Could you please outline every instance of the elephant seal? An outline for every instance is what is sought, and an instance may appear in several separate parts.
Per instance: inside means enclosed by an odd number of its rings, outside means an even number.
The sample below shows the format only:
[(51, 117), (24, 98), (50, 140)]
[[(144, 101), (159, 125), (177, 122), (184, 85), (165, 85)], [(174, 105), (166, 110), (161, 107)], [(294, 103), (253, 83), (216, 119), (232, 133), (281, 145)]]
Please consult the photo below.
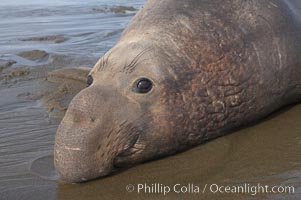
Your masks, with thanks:
[(297, 0), (186, 0), (148, 0), (144, 7), (134, 17), (115, 46), (106, 53), (96, 64), (89, 74), (87, 82), (89, 86), (74, 97), (57, 131), (54, 154), (55, 167), (63, 179), (69, 182), (81, 182), (110, 174), (114, 168), (128, 166), (176, 153), (217, 137), (227, 134), (233, 130), (256, 121), (285, 105), (301, 101), (301, 25), (298, 7), (301, 3)]

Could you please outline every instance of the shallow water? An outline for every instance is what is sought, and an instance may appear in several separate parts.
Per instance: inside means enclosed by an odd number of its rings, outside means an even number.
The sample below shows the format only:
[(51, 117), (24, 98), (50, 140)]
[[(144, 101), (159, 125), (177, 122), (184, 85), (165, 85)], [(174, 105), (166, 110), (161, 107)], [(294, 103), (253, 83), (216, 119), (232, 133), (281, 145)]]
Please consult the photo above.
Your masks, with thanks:
[[(301, 104), (286, 108), (256, 125), (238, 131), (177, 155), (139, 165), (105, 178), (82, 184), (67, 184), (60, 181), (53, 167), (53, 149), (54, 137), (60, 117), (56, 121), (49, 117), (41, 99), (41, 90), (45, 89), (45, 76), (48, 71), (64, 67), (92, 66), (118, 39), (123, 29), (135, 12), (129, 11), (118, 13), (110, 12), (109, 9), (120, 5), (131, 6), (139, 9), (143, 4), (144, 0), (130, 0), (126, 1), (118, 0), (109, 1), (105, 0), (94, 0), (88, 1), (70, 0), (40, 1), (36, 0), (24, 1), (8, 1), (0, 0), (0, 60), (14, 60), (18, 62), (0, 72), (0, 199), (18, 200), (23, 199), (65, 200), (70, 199), (79, 200), (88, 199), (297, 199), (301, 199)], [(165, 195), (161, 193), (157, 194), (137, 193), (137, 184), (161, 184), (171, 187), (178, 183), (184, 185), (191, 183), (203, 190), (205, 185), (216, 184), (224, 185), (251, 184), (295, 186), (294, 194), (214, 194), (208, 191), (193, 194), (189, 193), (179, 194), (172, 192)], [(32, 61), (17, 55), (23, 51), (30, 51), (36, 49), (45, 51), (50, 55), (38, 61)], [(29, 68), (29, 75), (11, 78), (4, 80), (7, 74), (18, 68)], [(65, 39), (60, 41), (24, 41), (32, 37), (59, 36)], [(129, 184), (133, 184), (136, 189), (132, 192), (127, 192), (125, 187)]]
[[(119, 13), (105, 12), (100, 9), (104, 8), (110, 8), (116, 6), (132, 6), (139, 9), (143, 4), (144, 0), (128, 0), (130, 1), (116, 0), (111, 1), (105, 0), (99, 0), (83, 1), (75, 0), (48, 1), (44, 0), (40, 1), (36, 0), (24, 1), (19, 0), (15, 1), (0, 0), (0, 50), (0, 54), (4, 55), (8, 57), (18, 51), (22, 51), (36, 49), (42, 49), (48, 52), (52, 52), (84, 56), (89, 57), (98, 58), (114, 44), (119, 37), (121, 31), (132, 17), (134, 12)], [(58, 44), (51, 42), (42, 43), (32, 42), (24, 42), (20, 40), (36, 36), (47, 36), (50, 35), (64, 35), (68, 40), (62, 44)]]

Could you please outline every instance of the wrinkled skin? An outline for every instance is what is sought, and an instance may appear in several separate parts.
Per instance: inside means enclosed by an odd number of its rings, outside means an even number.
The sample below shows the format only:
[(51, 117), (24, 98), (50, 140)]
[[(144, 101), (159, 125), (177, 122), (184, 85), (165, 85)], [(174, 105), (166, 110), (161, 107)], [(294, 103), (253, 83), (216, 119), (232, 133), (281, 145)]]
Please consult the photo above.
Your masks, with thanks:
[[(256, 121), (285, 105), (301, 101), (300, 20), (296, 7), (298, 0), (283, 1), (255, 0), (251, 1), (239, 0), (185, 0), (149, 0), (142, 10), (138, 12), (124, 32), (117, 44), (99, 60), (90, 73), (93, 83), (87, 88), (81, 91), (72, 101), (58, 129), (55, 141), (55, 167), (64, 180), (71, 182), (81, 182), (110, 174), (114, 167), (128, 166), (179, 152), (208, 140), (228, 133), (232, 130)], [(146, 93), (135, 92), (135, 81), (141, 78), (148, 78), (152, 83), (152, 89)]]

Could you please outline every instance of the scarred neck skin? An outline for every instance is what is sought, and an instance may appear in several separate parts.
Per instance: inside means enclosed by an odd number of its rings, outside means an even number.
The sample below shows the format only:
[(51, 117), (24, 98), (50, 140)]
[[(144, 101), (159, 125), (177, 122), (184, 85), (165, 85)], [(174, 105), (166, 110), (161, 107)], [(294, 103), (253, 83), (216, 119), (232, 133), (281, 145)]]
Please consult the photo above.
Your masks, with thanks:
[[(298, 100), (297, 91), (301, 84), (296, 77), (301, 75), (301, 70), (290, 70), (297, 68), (290, 66), (295, 65), (301, 66), (298, 53), (301, 49), (295, 32), (300, 32), (296, 25), (296, 18), (284, 1), (204, 1), (200, 4), (198, 0), (182, 1), (157, 1), (149, 0), (142, 10), (137, 14), (123, 34), (119, 42), (127, 40), (128, 36), (146, 38), (152, 42), (167, 64), (167, 66), (158, 66), (168, 69), (165, 81), (165, 90), (161, 96), (162, 104), (169, 108), (170, 126), (174, 127), (173, 131), (179, 143), (184, 149), (191, 146), (227, 133), (231, 130), (259, 119), (265, 116), (280, 107)], [(178, 12), (166, 12), (170, 9)], [(198, 10), (193, 12), (189, 10)]]

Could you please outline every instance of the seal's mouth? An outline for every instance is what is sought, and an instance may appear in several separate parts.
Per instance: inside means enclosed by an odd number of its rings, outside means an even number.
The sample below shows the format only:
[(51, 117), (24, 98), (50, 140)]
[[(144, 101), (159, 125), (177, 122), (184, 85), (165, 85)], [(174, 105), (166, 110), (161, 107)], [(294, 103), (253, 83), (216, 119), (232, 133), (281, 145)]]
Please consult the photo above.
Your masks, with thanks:
[(114, 163), (114, 167), (118, 167), (117, 168), (129, 166), (129, 164), (128, 160), (133, 156), (137, 154), (143, 150), (143, 145), (141, 145), (139, 141), (140, 135), (138, 135), (132, 140), (131, 141), (129, 145), (128, 144), (124, 151), (122, 151), (116, 158), (115, 156)]

